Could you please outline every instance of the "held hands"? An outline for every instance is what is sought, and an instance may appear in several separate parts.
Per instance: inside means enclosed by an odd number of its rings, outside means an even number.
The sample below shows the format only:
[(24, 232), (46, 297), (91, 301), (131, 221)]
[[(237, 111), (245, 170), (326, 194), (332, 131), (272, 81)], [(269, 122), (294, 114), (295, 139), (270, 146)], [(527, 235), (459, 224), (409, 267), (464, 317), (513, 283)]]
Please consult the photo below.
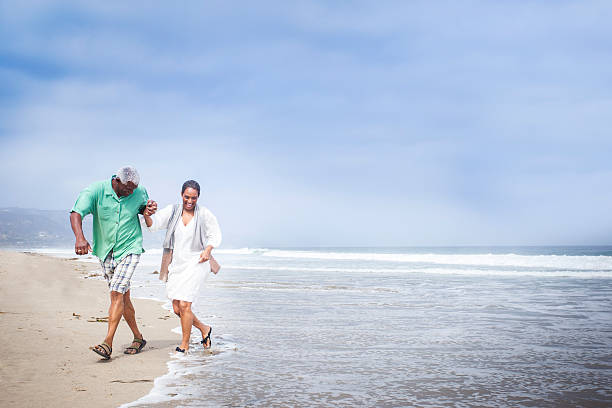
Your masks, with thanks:
[(207, 247), (200, 255), (199, 263), (201, 263), (205, 262), (209, 260), (211, 256), (212, 247)]
[(88, 252), (92, 251), (92, 249), (90, 245), (87, 241), (86, 239), (77, 239), (76, 243), (75, 244), (75, 253), (78, 255), (84, 255), (88, 254)]
[(154, 215), (157, 210), (157, 204), (156, 202), (152, 200), (148, 200), (147, 203), (146, 207), (143, 213), (144, 215), (149, 216)]

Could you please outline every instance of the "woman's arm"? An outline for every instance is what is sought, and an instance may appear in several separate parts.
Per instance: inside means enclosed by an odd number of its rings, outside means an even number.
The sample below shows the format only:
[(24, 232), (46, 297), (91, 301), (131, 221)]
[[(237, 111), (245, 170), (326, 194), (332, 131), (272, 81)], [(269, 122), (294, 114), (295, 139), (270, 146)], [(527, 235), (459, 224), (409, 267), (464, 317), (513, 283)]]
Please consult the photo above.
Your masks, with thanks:
[(154, 215), (157, 209), (157, 205), (156, 201), (148, 200), (145, 208), (142, 214), (143, 214), (144, 219), (147, 226), (147, 227), (151, 227), (153, 223), (153, 218), (152, 220), (151, 215)]
[(147, 215), (145, 210), (145, 214), (143, 214), (145, 222), (150, 232), (154, 232), (159, 230), (166, 229), (170, 218), (172, 213), (172, 205), (168, 205), (168, 206), (158, 211), (152, 215)]
[(143, 213), (144, 221), (145, 219), (146, 226), (150, 228), (153, 224), (153, 220), (151, 216), (150, 216), (145, 213)]
[(200, 255), (200, 263), (208, 261), (210, 259), (212, 250), (220, 245), (222, 237), (219, 225), (217, 220), (215, 216), (208, 209), (204, 208), (203, 211), (203, 219), (205, 224), (206, 238), (206, 247)]
[(220, 228), (217, 219), (208, 209), (204, 209), (204, 219), (206, 230), (206, 242), (207, 246), (213, 246), (211, 247), (216, 248), (221, 244), (222, 236)]
[(214, 246), (208, 245), (205, 249), (200, 255), (199, 263), (202, 263), (207, 261), (210, 260), (211, 254), (213, 247)]

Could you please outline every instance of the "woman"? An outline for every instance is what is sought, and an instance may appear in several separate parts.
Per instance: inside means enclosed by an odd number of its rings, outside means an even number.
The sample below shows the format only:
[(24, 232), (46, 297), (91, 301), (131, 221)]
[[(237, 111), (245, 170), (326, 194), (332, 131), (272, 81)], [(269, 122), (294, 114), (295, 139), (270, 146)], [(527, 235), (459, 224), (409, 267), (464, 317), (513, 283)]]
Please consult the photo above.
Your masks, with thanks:
[(189, 349), (189, 343), (192, 325), (200, 330), (203, 338), (201, 342), (205, 348), (210, 348), (212, 327), (204, 324), (192, 313), (191, 306), (197, 295), (201, 284), (208, 272), (204, 262), (215, 259), (211, 257), (212, 249), (218, 247), (221, 242), (221, 233), (216, 218), (207, 208), (197, 206), (197, 202), (200, 195), (200, 186), (195, 180), (188, 180), (183, 184), (181, 192), (182, 204), (170, 205), (151, 216), (144, 215), (146, 224), (152, 232), (163, 229), (167, 230), (163, 246), (164, 252), (160, 274), (161, 280), (167, 271), (167, 282), (166, 291), (168, 298), (172, 299), (173, 310), (180, 318), (182, 329), (182, 343), (175, 350), (184, 353)]

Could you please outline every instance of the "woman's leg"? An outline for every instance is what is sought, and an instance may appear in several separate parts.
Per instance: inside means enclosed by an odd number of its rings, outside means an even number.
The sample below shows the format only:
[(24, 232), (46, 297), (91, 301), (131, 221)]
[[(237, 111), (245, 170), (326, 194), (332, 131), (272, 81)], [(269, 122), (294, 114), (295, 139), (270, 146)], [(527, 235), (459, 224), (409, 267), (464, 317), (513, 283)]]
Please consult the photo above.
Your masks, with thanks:
[(186, 350), (189, 348), (189, 341), (191, 332), (191, 328), (194, 322), (194, 316), (191, 310), (191, 302), (179, 300), (179, 308), (180, 316), (182, 331), (182, 342), (180, 348)]
[[(193, 317), (193, 321), (192, 325), (198, 329), (201, 333), (203, 339), (209, 333), (210, 326), (203, 324), (193, 313), (191, 309), (191, 303), (178, 300), (174, 299), (172, 303), (174, 313), (181, 318), (181, 323), (183, 331), (183, 338), (184, 336), (184, 331), (183, 320), (181, 314), (181, 308), (180, 303), (189, 304), (189, 309), (188, 307), (189, 312)], [(189, 336), (187, 339), (187, 345), (189, 342)], [(180, 348), (185, 348), (182, 344)]]
[[(194, 319), (193, 322), (193, 326), (194, 326), (199, 329), (201, 333), (203, 338), (207, 336), (208, 332), (209, 332), (210, 326), (204, 324), (193, 314)], [(208, 347), (210, 343), (206, 344), (203, 345), (206, 347)]]
[(176, 315), (180, 317), (180, 313), (179, 300), (174, 299), (172, 302), (173, 310)]

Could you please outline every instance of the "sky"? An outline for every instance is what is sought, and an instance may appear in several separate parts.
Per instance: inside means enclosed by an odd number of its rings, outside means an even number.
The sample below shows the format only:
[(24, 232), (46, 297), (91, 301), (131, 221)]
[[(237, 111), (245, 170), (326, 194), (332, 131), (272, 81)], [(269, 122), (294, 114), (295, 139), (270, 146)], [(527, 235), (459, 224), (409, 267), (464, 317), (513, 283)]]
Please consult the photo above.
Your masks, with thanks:
[(605, 1), (513, 1), (278, 1), (234, 2), (184, 1), (76, 2), (46, 1), (0, 2), (0, 206), (69, 210), (81, 189), (95, 181), (109, 178), (121, 165), (133, 164), (141, 173), (141, 183), (161, 207), (178, 202), (182, 183), (193, 178), (202, 184), (201, 204), (212, 210), (221, 224), (225, 247), (541, 245), (612, 245), (612, 125), (612, 3)]

